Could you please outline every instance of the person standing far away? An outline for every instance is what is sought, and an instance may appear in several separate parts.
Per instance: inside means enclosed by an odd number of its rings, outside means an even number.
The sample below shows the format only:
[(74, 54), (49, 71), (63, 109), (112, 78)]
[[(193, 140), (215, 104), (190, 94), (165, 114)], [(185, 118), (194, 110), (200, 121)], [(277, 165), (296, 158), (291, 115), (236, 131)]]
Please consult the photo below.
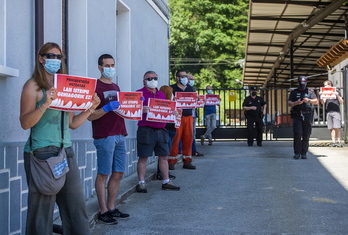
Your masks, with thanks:
[[(178, 152), (179, 154), (178, 147), (181, 139), (182, 141), (183, 167), (185, 169), (192, 169), (192, 170), (196, 169), (196, 166), (192, 165), (192, 152), (193, 130), (193, 124), (192, 109), (183, 109), (182, 114), (180, 127), (176, 129), (176, 133), (173, 139), (172, 145), (170, 150), (169, 163), (169, 169), (174, 170), (177, 162)], [(174, 95), (175, 97), (176, 92), (194, 92), (192, 86), (188, 85), (188, 80), (186, 71), (182, 70), (178, 70), (176, 74), (176, 84), (170, 85), (173, 89)]]
[[(327, 124), (328, 128), (330, 131), (332, 142), (329, 147), (343, 147), (343, 145), (341, 142), (341, 132), (340, 134), (341, 123), (340, 104), (343, 104), (344, 102), (343, 98), (340, 95), (338, 91), (337, 91), (332, 94), (336, 97), (335, 98), (329, 99), (320, 99), (320, 103), (325, 106)], [(324, 87), (332, 87), (332, 81), (328, 80), (324, 81)]]
[(263, 122), (263, 118), (265, 114), (266, 116), (266, 111), (267, 105), (263, 98), (259, 96), (257, 96), (257, 92), (258, 90), (256, 86), (251, 86), (250, 89), (250, 95), (245, 98), (243, 104), (243, 108), (245, 112), (245, 115), (247, 123), (247, 143), (249, 147), (254, 145), (253, 144), (253, 140), (255, 135), (254, 130), (254, 123), (256, 127), (256, 136), (257, 146), (262, 147)]
[(309, 140), (311, 133), (312, 129), (313, 111), (313, 105), (317, 105), (318, 101), (316, 96), (313, 90), (307, 88), (307, 77), (303, 76), (298, 76), (298, 87), (291, 92), (288, 99), (288, 104), (291, 108), (291, 115), (293, 122), (293, 139), (294, 155), (294, 159), (307, 159), (307, 154), (309, 146)]
[[(78, 165), (73, 151), (69, 128), (75, 129), (82, 125), (99, 104), (100, 100), (98, 96), (94, 94), (91, 107), (87, 110), (78, 114), (74, 112), (57, 110), (48, 108), (57, 97), (57, 91), (54, 87), (54, 73), (67, 74), (63, 53), (59, 45), (53, 42), (47, 42), (40, 49), (37, 56), (34, 71), (31, 78), (24, 85), (21, 96), (20, 109), (20, 119), (21, 127), (25, 130), (31, 128), (31, 133), (24, 148), (24, 164), (28, 188), (28, 204), (25, 235), (50, 235), (53, 231), (53, 216), (55, 203), (57, 203), (62, 223), (62, 229), (64, 234), (79, 234), (83, 235), (90, 234), (88, 218)], [(44, 160), (57, 156), (61, 149), (62, 139), (62, 126), (64, 131), (63, 146), (66, 153), (69, 170), (66, 175), (65, 183), (58, 193), (53, 195), (45, 195), (40, 192), (33, 181), (30, 160), (32, 152), (35, 157)]]
[(142, 119), (138, 122), (137, 139), (137, 147), (138, 155), (137, 172), (139, 181), (136, 187), (136, 191), (140, 193), (147, 193), (145, 178), (147, 161), (148, 157), (153, 156), (153, 152), (159, 159), (159, 169), (163, 177), (162, 184), (162, 190), (180, 190), (180, 187), (173, 184), (169, 177), (168, 161), (167, 157), (169, 153), (168, 143), (169, 139), (167, 130), (165, 129), (166, 123), (161, 122), (147, 121), (146, 118), (147, 117), (149, 98), (160, 99), (166, 100), (165, 94), (157, 89), (158, 83), (158, 75), (153, 71), (146, 71), (143, 77), (143, 88), (136, 91), (143, 93), (143, 106), (144, 104)]
[[(196, 144), (196, 122), (197, 116), (198, 114), (197, 109), (192, 109), (193, 125), (193, 133), (192, 150), (192, 156), (201, 157), (202, 157), (204, 156), (205, 155), (197, 151)], [(193, 88), (194, 92), (196, 92), (196, 88), (194, 87), (195, 81), (195, 79), (193, 75), (188, 75), (188, 85), (189, 85)]]
[[(204, 118), (206, 127), (206, 131), (204, 135), (201, 136), (201, 145), (204, 145), (204, 142), (207, 137), (208, 139), (208, 145), (211, 146), (213, 141), (212, 140), (212, 133), (213, 131), (216, 127), (216, 105), (204, 105)], [(206, 88), (207, 94), (213, 94), (213, 90), (211, 86), (209, 84)]]
[(96, 91), (101, 100), (101, 102), (97, 109), (91, 114), (88, 120), (92, 121), (93, 138), (97, 153), (97, 174), (95, 182), (95, 186), (100, 210), (98, 217), (98, 221), (105, 224), (116, 224), (119, 222), (113, 217), (120, 218), (126, 218), (130, 215), (121, 212), (115, 207), (117, 193), (120, 185), (120, 182), (126, 169), (126, 142), (125, 138), (127, 135), (124, 119), (114, 112), (119, 106), (117, 99), (117, 94), (120, 90), (119, 86), (112, 81), (115, 75), (115, 62), (113, 57), (108, 54), (102, 54), (98, 60), (98, 68), (102, 76), (97, 80)]

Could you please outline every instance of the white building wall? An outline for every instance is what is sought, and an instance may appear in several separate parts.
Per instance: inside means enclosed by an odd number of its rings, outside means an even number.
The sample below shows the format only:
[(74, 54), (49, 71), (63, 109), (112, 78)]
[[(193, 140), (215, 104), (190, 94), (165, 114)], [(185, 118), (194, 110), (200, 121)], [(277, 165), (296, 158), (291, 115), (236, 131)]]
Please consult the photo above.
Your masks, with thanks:
[[(157, 72), (160, 78), (159, 85), (168, 84), (169, 79), (168, 40), (168, 21), (160, 12), (152, 0), (105, 0), (101, 1), (87, 0), (68, 1), (68, 19), (67, 62), (69, 74), (99, 78), (100, 74), (97, 67), (97, 60), (100, 55), (106, 53), (113, 55), (116, 60), (117, 76), (114, 81), (119, 84), (122, 91), (134, 91), (142, 87), (142, 77), (145, 71), (152, 70)], [(24, 84), (30, 77), (33, 71), (36, 56), (35, 45), (35, 1), (21, 0), (0, 0), (0, 104), (0, 202), (2, 206), (0, 213), (0, 226), (3, 234), (24, 234), (27, 205), (27, 187), (23, 164), (23, 147), (31, 131), (21, 129), (19, 120), (21, 91)], [(91, 124), (87, 121), (81, 127), (71, 132), (74, 149), (80, 169), (81, 181), (83, 183), (86, 199), (94, 193), (94, 181), (96, 173), (96, 156), (92, 138)], [(62, 45), (62, 0), (44, 0), (44, 42), (52, 41)], [(136, 171), (136, 122), (127, 120), (127, 129), (129, 134), (127, 138), (128, 152), (128, 166), (126, 177)], [(167, 5), (167, 1), (155, 0)]]

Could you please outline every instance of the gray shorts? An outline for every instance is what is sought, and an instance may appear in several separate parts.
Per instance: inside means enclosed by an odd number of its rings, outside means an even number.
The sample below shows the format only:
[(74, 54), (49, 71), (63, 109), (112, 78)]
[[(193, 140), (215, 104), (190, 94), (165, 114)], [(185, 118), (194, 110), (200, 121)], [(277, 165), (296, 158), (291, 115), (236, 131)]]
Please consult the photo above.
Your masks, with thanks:
[(169, 154), (169, 149), (168, 144), (169, 136), (167, 130), (163, 128), (140, 127), (138, 127), (137, 134), (137, 148), (138, 156), (141, 157), (148, 157), (153, 156), (153, 153), (155, 153), (155, 156), (168, 156)]
[(327, 114), (327, 123), (328, 129), (339, 128), (341, 128), (341, 117), (340, 113), (336, 112), (330, 112), (328, 113)]

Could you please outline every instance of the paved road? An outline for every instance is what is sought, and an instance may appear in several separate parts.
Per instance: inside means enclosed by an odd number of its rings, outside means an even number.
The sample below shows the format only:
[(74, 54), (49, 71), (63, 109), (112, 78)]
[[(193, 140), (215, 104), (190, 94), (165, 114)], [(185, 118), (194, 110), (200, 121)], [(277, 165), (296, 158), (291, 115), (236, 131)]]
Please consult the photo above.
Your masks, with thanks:
[(161, 181), (151, 181), (148, 185), (148, 194), (134, 193), (118, 206), (120, 210), (131, 215), (127, 220), (120, 220), (118, 225), (108, 225), (96, 224), (93, 229), (92, 235), (109, 234), (123, 234), (127, 235), (144, 234), (208, 234), (212, 235), (253, 234), (348, 234), (348, 152), (346, 148), (311, 147), (307, 160), (293, 160), (292, 155), (292, 142), (264, 142), (264, 147), (247, 147), (245, 142), (214, 142), (212, 146), (198, 145), (199, 150), (206, 156), (193, 158), (198, 170), (182, 169), (182, 165), (176, 165), (176, 170), (171, 172), (177, 176), (175, 183), (181, 187), (181, 191), (161, 191)]

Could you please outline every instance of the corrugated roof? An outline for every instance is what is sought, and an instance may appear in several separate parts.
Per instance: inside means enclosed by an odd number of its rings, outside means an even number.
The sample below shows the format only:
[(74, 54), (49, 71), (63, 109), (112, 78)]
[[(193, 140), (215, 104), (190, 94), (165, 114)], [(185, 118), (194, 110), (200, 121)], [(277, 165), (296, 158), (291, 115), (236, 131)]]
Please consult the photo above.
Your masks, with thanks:
[[(256, 85), (262, 87), (268, 87), (273, 86), (276, 78), (276, 87), (290, 87), (290, 80), (300, 75), (309, 76), (313, 76), (309, 78), (309, 87), (321, 86), (323, 81), (327, 79), (327, 75), (314, 76), (320, 74), (327, 72), (325, 67), (318, 67), (317, 60), (329, 50), (333, 46), (340, 41), (345, 38), (345, 28), (346, 30), (345, 18), (348, 10), (348, 6), (342, 5), (346, 0), (303, 0), (299, 1), (293, 0), (251, 0), (250, 3), (248, 32), (243, 80), (243, 85)], [(291, 54), (293, 54), (292, 58), (292, 67), (291, 64)]]

